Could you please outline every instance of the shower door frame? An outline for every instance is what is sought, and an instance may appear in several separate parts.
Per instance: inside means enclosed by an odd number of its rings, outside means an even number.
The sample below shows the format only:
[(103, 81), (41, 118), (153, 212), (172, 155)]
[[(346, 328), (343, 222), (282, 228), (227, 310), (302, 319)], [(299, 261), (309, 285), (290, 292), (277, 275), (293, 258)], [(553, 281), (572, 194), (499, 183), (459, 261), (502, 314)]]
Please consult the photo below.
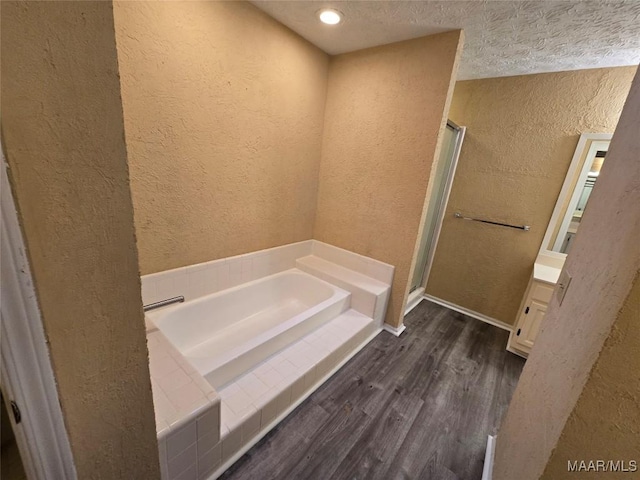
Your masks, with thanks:
[[(405, 308), (405, 314), (415, 307), (423, 299), (426, 286), (431, 270), (443, 222), (455, 175), (466, 130), (465, 126), (459, 126), (451, 120), (447, 120), (446, 124), (451, 127), (457, 132), (450, 165), (442, 195), (438, 200), (439, 204), (436, 213), (436, 221), (432, 239), (430, 243), (427, 247), (427, 258), (420, 282), (414, 290), (410, 291)], [(422, 243), (422, 236), (418, 242)], [(423, 228), (423, 237), (426, 233)], [(420, 267), (416, 264), (415, 268)]]

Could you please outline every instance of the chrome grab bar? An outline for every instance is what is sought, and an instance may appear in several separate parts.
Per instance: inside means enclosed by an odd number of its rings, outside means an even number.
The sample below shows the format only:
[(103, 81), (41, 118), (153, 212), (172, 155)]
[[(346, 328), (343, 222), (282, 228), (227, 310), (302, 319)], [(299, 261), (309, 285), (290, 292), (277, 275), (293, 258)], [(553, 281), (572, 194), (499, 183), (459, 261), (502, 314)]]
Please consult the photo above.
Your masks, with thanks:
[(515, 225), (498, 222), (487, 220), (468, 217), (463, 216), (460, 212), (455, 212), (454, 215), (456, 218), (460, 218), (466, 220), (475, 221), (494, 225), (501, 226), (527, 231), (531, 230), (529, 225)]
[(185, 301), (184, 296), (178, 296), (156, 302), (145, 305), (143, 305), (143, 311), (146, 312), (155, 309), (159, 308), (175, 303), (181, 303)]

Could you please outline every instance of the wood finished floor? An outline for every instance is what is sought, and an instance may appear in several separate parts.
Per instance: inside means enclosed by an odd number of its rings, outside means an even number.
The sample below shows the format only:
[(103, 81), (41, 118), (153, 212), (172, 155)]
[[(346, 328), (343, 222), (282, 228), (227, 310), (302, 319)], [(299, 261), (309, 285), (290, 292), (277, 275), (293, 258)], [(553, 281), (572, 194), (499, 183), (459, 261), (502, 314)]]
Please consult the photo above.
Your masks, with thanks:
[(495, 434), (513, 393), (525, 361), (506, 351), (508, 332), (424, 300), (404, 319), (408, 329), (399, 339), (386, 332), (380, 334), (339, 371), (220, 477), (226, 480), (305, 479), (385, 479), (477, 480), (481, 478), (487, 435)]

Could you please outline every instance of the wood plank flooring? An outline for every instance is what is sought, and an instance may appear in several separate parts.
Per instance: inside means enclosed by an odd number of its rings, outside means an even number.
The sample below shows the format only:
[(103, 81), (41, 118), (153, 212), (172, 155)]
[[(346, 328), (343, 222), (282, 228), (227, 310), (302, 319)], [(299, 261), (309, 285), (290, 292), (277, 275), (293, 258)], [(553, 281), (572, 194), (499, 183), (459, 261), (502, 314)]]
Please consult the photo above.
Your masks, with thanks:
[(481, 478), (487, 435), (496, 433), (514, 391), (525, 360), (506, 351), (508, 332), (424, 300), (404, 319), (408, 329), (399, 339), (386, 332), (380, 334), (327, 382), (228, 470), (221, 478), (228, 480), (299, 479), (391, 480), (396, 479), (477, 480)]

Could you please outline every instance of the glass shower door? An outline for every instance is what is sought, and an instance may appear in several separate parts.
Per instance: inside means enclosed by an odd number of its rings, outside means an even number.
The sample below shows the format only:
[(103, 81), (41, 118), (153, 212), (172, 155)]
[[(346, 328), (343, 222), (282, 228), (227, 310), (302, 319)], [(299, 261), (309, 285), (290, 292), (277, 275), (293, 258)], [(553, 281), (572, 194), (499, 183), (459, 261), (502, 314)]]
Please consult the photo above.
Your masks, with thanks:
[(435, 250), (442, 220), (448, 199), (464, 134), (464, 127), (459, 127), (452, 122), (448, 120), (443, 138), (443, 142), (438, 163), (436, 169), (433, 188), (430, 195), (424, 228), (410, 290), (412, 292), (423, 286), (428, 275)]

